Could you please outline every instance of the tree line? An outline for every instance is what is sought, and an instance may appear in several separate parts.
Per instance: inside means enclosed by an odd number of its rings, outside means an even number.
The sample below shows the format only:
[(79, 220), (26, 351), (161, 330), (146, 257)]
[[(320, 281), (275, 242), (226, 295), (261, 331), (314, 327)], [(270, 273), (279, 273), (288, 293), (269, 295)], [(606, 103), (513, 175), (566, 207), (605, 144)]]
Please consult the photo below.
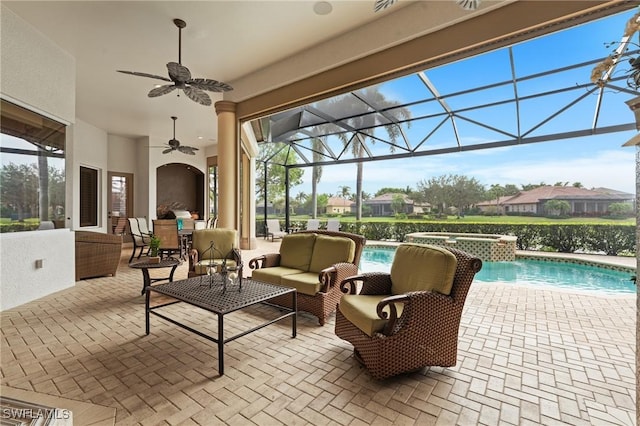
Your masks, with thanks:
[(0, 173), (0, 200), (0, 216), (4, 218), (11, 218), (17, 220), (21, 220), (29, 218), (38, 218), (45, 220), (59, 216), (61, 210), (63, 215), (65, 200), (65, 180), (64, 171), (48, 165), (45, 160), (42, 164), (20, 164), (10, 163), (2, 166)]
[[(392, 198), (391, 206), (396, 213), (401, 211), (404, 204), (403, 195), (417, 204), (430, 204), (435, 212), (446, 212), (453, 210), (459, 214), (471, 210), (477, 203), (487, 201), (498, 201), (501, 197), (517, 195), (518, 193), (549, 185), (545, 181), (520, 185), (512, 184), (492, 184), (487, 187), (479, 182), (476, 178), (454, 174), (447, 174), (418, 181), (415, 189), (409, 186), (403, 187), (384, 187), (372, 194), (362, 191), (360, 196), (363, 201), (385, 194), (398, 194)], [(290, 204), (293, 213), (304, 214), (312, 214), (314, 207), (321, 212), (325, 211), (329, 198), (333, 196), (345, 198), (355, 202), (358, 196), (357, 191), (353, 192), (348, 185), (340, 185), (334, 194), (321, 193), (314, 197), (301, 191), (291, 197)], [(285, 191), (284, 178), (284, 168), (277, 165), (270, 165), (268, 183), (271, 203), (277, 212), (283, 212)], [(570, 204), (562, 200), (550, 200), (547, 209), (553, 214), (559, 216), (567, 214), (570, 210)], [(290, 170), (290, 188), (302, 183), (302, 170), (297, 168)], [(625, 203), (616, 203), (612, 205), (615, 214), (628, 214), (631, 206), (618, 206)], [(583, 188), (582, 182), (556, 182), (551, 186), (557, 186)], [(263, 200), (264, 182), (259, 182), (257, 194), (259, 199)], [(367, 216), (369, 208), (365, 205), (361, 207), (363, 213)]]

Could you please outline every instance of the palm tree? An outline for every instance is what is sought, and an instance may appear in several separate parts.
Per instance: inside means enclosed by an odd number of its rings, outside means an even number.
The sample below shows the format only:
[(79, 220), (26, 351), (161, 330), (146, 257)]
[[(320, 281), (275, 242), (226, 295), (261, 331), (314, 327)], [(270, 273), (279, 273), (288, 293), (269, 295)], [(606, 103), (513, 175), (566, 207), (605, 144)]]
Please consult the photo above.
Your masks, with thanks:
[[(311, 217), (315, 219), (317, 216), (317, 184), (319, 183), (322, 176), (322, 166), (313, 166), (312, 169), (312, 212)], [(313, 163), (318, 162), (322, 160), (325, 146), (323, 139), (326, 137), (318, 137), (320, 138), (315, 138), (311, 141), (313, 152)]]
[(302, 204), (303, 203), (304, 203), (307, 197), (307, 195), (304, 191), (300, 191), (295, 197), (296, 201)]
[(490, 194), (495, 197), (496, 201), (496, 214), (500, 214), (499, 207), (500, 197), (505, 193), (504, 189), (501, 185), (497, 184), (492, 184), (489, 191)]
[(339, 190), (340, 189), (337, 194), (338, 196), (347, 199), (350, 194), (351, 189), (350, 187), (346, 185), (341, 185), (343, 186), (339, 186)]
[[(361, 114), (363, 104), (354, 95), (339, 97), (336, 101), (336, 111), (353, 111), (352, 117), (348, 120), (354, 128), (361, 129), (348, 140), (345, 133), (338, 135), (345, 145), (350, 143), (354, 158), (363, 158), (365, 153), (364, 145), (368, 137), (373, 144), (376, 140), (373, 136), (375, 129), (384, 123), (379, 121), (379, 114)], [(385, 115), (393, 121), (405, 120), (411, 117), (410, 111), (406, 108), (393, 108), (401, 105), (397, 102), (389, 100), (379, 91), (379, 86), (371, 86), (358, 91), (358, 98), (362, 99), (373, 108), (378, 111), (385, 111)], [(361, 220), (362, 214), (362, 194), (363, 162), (357, 162), (357, 169), (355, 201), (356, 205), (356, 220)], [(389, 139), (394, 144), (403, 135), (399, 124), (392, 123), (383, 125)], [(394, 146), (390, 144), (390, 151), (394, 152)]]

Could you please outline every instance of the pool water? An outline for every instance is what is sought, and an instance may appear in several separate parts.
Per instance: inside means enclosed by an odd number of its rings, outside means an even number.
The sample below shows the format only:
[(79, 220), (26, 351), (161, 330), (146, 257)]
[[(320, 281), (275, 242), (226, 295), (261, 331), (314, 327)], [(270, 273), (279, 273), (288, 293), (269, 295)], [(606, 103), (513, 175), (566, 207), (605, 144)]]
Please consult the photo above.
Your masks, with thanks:
[[(474, 282), (493, 282), (514, 283), (535, 286), (551, 286), (575, 290), (594, 291), (611, 294), (636, 293), (636, 286), (631, 280), (632, 273), (613, 270), (586, 265), (538, 260), (522, 259), (510, 262), (483, 262), (483, 268), (475, 275)], [(362, 255), (360, 268), (361, 272), (389, 272), (395, 251), (394, 249), (365, 247)]]

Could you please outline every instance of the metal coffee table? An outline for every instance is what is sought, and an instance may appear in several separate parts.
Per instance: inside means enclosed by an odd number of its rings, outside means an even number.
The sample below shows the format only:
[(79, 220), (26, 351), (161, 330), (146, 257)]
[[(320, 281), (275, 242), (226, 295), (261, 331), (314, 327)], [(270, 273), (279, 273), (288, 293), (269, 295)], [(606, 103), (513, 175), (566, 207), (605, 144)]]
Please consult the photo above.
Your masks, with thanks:
[[(214, 283), (210, 285), (209, 276), (204, 275), (183, 280), (152, 286), (146, 287), (145, 317), (146, 323), (146, 335), (150, 335), (150, 314), (156, 315), (168, 321), (217, 344), (218, 348), (218, 372), (220, 376), (224, 375), (224, 344), (274, 323), (290, 317), (292, 318), (292, 338), (296, 337), (297, 302), (296, 291), (292, 288), (279, 286), (249, 279), (243, 279), (241, 289), (237, 286), (228, 286), (224, 289), (221, 283)], [(286, 294), (290, 294), (292, 298), (292, 309), (277, 307), (286, 313), (274, 319), (230, 337), (224, 337), (224, 316), (235, 311), (260, 303), (266, 302), (271, 299)], [(184, 302), (216, 314), (218, 318), (218, 332), (216, 337), (210, 336), (163, 314), (155, 310), (180, 302)], [(171, 302), (150, 307), (150, 295), (152, 291), (177, 299)]]

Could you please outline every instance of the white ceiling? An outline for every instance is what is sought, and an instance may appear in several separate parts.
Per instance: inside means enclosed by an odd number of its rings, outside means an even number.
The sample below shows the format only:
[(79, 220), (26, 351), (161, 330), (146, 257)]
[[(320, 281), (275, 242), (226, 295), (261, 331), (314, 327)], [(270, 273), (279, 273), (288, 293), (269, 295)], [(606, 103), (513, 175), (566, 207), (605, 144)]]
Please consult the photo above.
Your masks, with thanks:
[[(259, 74), (261, 69), (331, 40), (375, 20), (391, 19), (408, 6), (432, 9), (430, 15), (436, 18), (432, 23), (422, 23), (424, 32), (473, 15), (456, 6), (454, 2), (418, 2), (402, 1), (381, 12), (374, 13), (374, 0), (332, 1), (332, 13), (322, 16), (314, 12), (314, 2), (308, 1), (236, 1), (3, 1), (2, 5), (7, 7), (76, 58), (76, 116), (82, 120), (115, 135), (134, 137), (150, 136), (156, 142), (170, 139), (172, 135), (172, 115), (177, 116), (176, 136), (183, 144), (202, 147), (216, 143), (217, 131), (214, 106), (207, 107), (194, 103), (183, 94), (177, 97), (176, 92), (157, 98), (148, 98), (146, 93), (161, 81), (118, 73), (117, 69), (167, 76), (166, 62), (178, 62), (178, 29), (172, 22), (175, 17), (185, 20), (188, 26), (182, 31), (182, 64), (189, 68), (193, 76), (243, 84)], [(355, 42), (353, 47), (343, 45), (339, 49), (353, 49), (353, 55), (357, 56), (381, 46), (359, 46)], [(401, 28), (386, 32), (390, 43), (408, 38)], [(221, 94), (210, 94), (214, 103), (222, 98)], [(335, 64), (318, 63), (318, 70)], [(446, 17), (441, 16), (442, 11), (447, 11)]]

